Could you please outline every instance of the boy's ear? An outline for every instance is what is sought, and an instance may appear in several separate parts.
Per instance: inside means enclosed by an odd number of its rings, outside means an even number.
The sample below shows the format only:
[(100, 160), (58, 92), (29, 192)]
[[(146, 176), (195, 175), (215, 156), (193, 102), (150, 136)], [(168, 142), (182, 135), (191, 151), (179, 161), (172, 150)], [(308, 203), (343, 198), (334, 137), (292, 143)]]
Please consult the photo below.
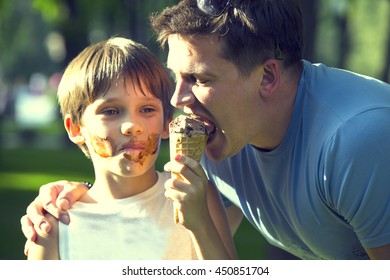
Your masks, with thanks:
[(279, 85), (280, 81), (280, 70), (281, 72), (280, 65), (274, 60), (276, 59), (268, 59), (263, 65), (263, 74), (260, 87), (262, 87), (261, 88), (260, 92), (263, 97), (267, 97), (273, 94)]
[(66, 130), (68, 134), (69, 139), (76, 144), (80, 145), (85, 143), (85, 137), (82, 135), (80, 126), (73, 123), (71, 116), (68, 113), (64, 118), (64, 125)]

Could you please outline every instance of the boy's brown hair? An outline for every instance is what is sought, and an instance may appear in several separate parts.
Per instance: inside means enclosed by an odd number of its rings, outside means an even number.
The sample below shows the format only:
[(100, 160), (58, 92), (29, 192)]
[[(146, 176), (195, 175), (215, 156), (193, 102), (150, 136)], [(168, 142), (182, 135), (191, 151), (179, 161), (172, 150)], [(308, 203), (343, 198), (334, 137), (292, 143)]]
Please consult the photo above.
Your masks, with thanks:
[[(131, 79), (133, 85), (144, 92), (149, 92), (162, 101), (164, 112), (164, 122), (169, 121), (172, 117), (174, 109), (170, 102), (173, 92), (173, 84), (167, 72), (155, 56), (144, 46), (129, 39), (119, 37), (115, 37), (110, 39), (91, 45), (86, 48), (70, 62), (64, 73), (59, 86), (57, 94), (62, 116), (64, 116), (69, 113), (74, 124), (81, 125), (82, 116), (87, 106), (92, 103), (100, 96), (106, 94), (111, 85), (121, 79)], [(85, 154), (89, 157), (89, 153), (85, 144), (79, 146)]]

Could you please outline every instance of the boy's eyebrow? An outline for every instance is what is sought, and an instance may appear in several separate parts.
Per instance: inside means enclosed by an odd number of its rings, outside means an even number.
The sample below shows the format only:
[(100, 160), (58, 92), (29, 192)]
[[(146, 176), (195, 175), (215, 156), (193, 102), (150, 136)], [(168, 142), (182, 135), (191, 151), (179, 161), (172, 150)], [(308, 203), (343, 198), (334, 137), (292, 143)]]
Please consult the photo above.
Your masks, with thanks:
[(96, 99), (96, 101), (100, 101), (100, 103), (105, 103), (114, 102), (118, 100), (120, 98), (114, 97), (110, 97), (108, 98), (100, 98)]
[[(147, 101), (160, 101), (160, 99), (152, 94), (150, 93), (147, 94), (149, 95), (145, 95), (141, 93), (137, 93), (137, 95), (139, 94), (143, 96), (146, 102)], [(102, 104), (106, 103), (110, 103), (117, 102), (119, 101), (122, 102), (120, 98), (116, 97), (110, 97), (106, 99), (100, 99), (100, 102), (98, 102)], [(98, 101), (99, 99), (95, 100)]]

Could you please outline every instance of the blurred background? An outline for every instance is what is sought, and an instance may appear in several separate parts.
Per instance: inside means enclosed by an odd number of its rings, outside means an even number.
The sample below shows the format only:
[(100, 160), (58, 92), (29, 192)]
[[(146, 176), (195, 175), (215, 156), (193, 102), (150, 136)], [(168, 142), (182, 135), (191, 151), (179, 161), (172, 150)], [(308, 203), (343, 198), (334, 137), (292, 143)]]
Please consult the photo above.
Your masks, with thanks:
[[(40, 186), (46, 183), (62, 179), (81, 181), (86, 180), (93, 181), (93, 171), (91, 163), (84, 156), (65, 136), (56, 101), (56, 90), (62, 71), (70, 60), (89, 44), (117, 35), (131, 38), (146, 45), (165, 63), (166, 53), (159, 48), (149, 27), (148, 18), (150, 14), (178, 2), (178, 0), (96, 0), (92, 1), (78, 0), (0, 0), (0, 259), (26, 259), (23, 253), (24, 238), (20, 229), (20, 219), (29, 203), (34, 199)], [(390, 0), (300, 0), (305, 23), (305, 59), (351, 70), (389, 82), (390, 56)], [(244, 221), (235, 237), (240, 259), (286, 259), (291, 257), (268, 245), (249, 223)], [(158, 165), (159, 170), (168, 159), (167, 146), (165, 141)]]

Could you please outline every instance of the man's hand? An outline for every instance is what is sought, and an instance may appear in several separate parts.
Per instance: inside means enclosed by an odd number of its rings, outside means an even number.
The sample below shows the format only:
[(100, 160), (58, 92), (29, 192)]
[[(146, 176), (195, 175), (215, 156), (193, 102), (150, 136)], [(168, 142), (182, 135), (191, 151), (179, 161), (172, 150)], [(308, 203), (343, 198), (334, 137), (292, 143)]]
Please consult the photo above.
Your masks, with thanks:
[(210, 217), (210, 215), (207, 204), (207, 195), (209, 183), (208, 179), (201, 165), (196, 161), (184, 155), (178, 155), (174, 160), (169, 162), (164, 166), (164, 170), (177, 174), (165, 182), (165, 195), (168, 199), (172, 200), (178, 212), (177, 222), (179, 222), (188, 229), (191, 230), (197, 227), (198, 223), (205, 219), (205, 217)]
[(35, 199), (27, 208), (26, 213), (20, 220), (23, 233), (27, 239), (25, 246), (24, 252), (27, 257), (29, 244), (35, 241), (37, 236), (37, 232), (43, 232), (47, 233), (50, 231), (51, 227), (50, 223), (44, 215), (48, 212), (65, 224), (69, 224), (70, 221), (68, 213), (66, 211), (78, 200), (85, 194), (88, 189), (84, 184), (62, 180), (41, 186), (39, 194)]

